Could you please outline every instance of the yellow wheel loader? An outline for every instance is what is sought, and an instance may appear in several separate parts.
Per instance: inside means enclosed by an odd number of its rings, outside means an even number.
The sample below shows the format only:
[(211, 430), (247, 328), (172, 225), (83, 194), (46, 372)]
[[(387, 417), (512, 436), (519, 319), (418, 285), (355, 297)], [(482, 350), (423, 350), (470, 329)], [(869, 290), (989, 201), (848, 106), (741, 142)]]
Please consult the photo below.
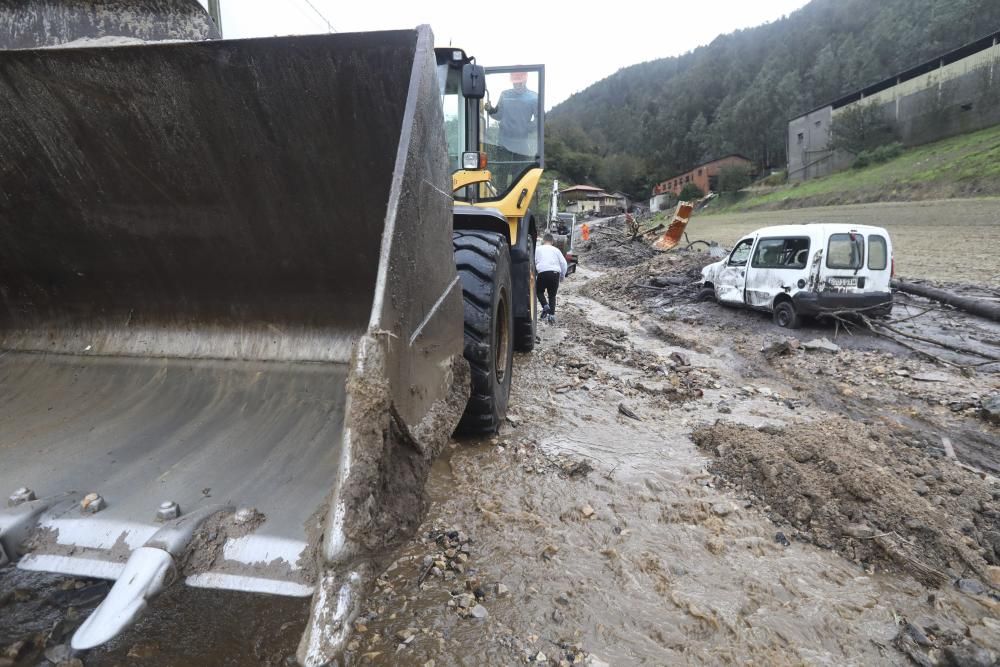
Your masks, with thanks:
[[(485, 68), (479, 66), (460, 49), (444, 48), (436, 50), (454, 198), (454, 241), (456, 261), (465, 299), (465, 356), (471, 367), (472, 396), (459, 427), (462, 432), (494, 432), (505, 416), (511, 378), (512, 350), (529, 353), (535, 346), (537, 319), (534, 253), (539, 228), (530, 207), (543, 171), (544, 151), (544, 65), (527, 65)], [(505, 88), (495, 103), (483, 101), (491, 89), (496, 93)]]
[[(513, 351), (534, 344), (533, 217), (528, 209), (542, 165), (540, 68), (534, 154), (494, 150), (504, 183), (487, 168), (492, 145), (500, 146), (503, 100), (484, 98), (484, 71), (458, 50), (434, 51), (430, 29), (223, 41), (197, 0), (0, 0), (0, 492), (0, 566), (114, 580), (110, 593), (71, 637), (74, 650), (95, 648), (126, 629), (165, 587), (176, 585), (312, 598), (311, 614), (297, 654), (303, 665), (337, 661), (359, 609), (389, 551), (420, 524), (429, 463), (454, 430), (493, 433), (505, 417)], [(461, 118), (449, 113), (451, 97), (461, 101)]]

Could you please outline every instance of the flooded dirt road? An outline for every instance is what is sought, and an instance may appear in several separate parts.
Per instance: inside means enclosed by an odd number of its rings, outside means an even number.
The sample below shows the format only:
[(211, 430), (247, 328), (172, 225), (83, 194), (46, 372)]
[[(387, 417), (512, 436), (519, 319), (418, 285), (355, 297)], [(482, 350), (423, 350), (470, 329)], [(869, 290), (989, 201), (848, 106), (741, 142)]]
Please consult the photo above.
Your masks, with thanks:
[[(949, 370), (948, 383), (917, 381), (914, 376), (941, 370), (874, 339), (837, 337), (838, 353), (803, 351), (768, 359), (760, 351), (767, 341), (783, 334), (758, 314), (637, 296), (586, 263), (560, 290), (559, 324), (542, 327), (535, 355), (518, 355), (510, 413), (501, 434), (487, 441), (453, 444), (434, 466), (428, 485), (430, 510), (417, 535), (394, 554), (356, 626), (346, 664), (415, 665), (607, 664), (612, 665), (719, 664), (801, 665), (992, 664), (1000, 653), (1000, 536), (997, 480), (961, 468), (945, 454), (940, 435), (978, 468), (997, 461), (998, 428), (980, 416), (982, 400), (1000, 391), (994, 374), (961, 375)], [(84, 665), (290, 664), (305, 620), (305, 602), (174, 588), (156, 601), (138, 625), (104, 649), (78, 656)], [(48, 589), (9, 568), (0, 572), (1, 647), (27, 637), (39, 640), (18, 652), (17, 664), (36, 664), (64, 640), (68, 628), (96, 604), (107, 585), (48, 577)], [(800, 333), (802, 340), (834, 334), (818, 324)], [(970, 403), (954, 411), (955, 399)]]

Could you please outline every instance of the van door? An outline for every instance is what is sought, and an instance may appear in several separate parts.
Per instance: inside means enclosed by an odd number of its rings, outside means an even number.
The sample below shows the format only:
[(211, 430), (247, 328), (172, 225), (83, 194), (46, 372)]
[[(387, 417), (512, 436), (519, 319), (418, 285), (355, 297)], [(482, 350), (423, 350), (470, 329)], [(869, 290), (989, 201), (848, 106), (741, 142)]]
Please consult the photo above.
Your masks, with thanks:
[(726, 303), (743, 304), (746, 275), (746, 270), (753, 246), (756, 237), (747, 237), (738, 242), (729, 256), (726, 263), (720, 271), (716, 280), (716, 295), (718, 300)]
[(745, 288), (745, 298), (748, 305), (759, 308), (772, 309), (775, 297), (781, 293), (791, 294), (797, 286), (799, 281), (807, 279), (807, 268), (810, 252), (810, 240), (808, 236), (791, 236), (787, 237), (767, 237), (759, 239), (754, 249), (747, 272)]
[[(890, 273), (888, 239), (880, 234), (871, 234), (870, 239), (858, 231), (852, 229), (841, 232), (830, 233), (827, 240), (827, 251), (820, 278), (820, 289), (838, 292), (855, 293), (874, 291), (888, 291), (888, 281), (885, 277)], [(876, 247), (871, 247), (873, 241)]]
[(888, 234), (875, 232), (867, 234), (867, 246), (868, 250), (866, 264), (868, 274), (864, 290), (870, 292), (890, 292), (890, 283), (892, 276), (892, 247)]

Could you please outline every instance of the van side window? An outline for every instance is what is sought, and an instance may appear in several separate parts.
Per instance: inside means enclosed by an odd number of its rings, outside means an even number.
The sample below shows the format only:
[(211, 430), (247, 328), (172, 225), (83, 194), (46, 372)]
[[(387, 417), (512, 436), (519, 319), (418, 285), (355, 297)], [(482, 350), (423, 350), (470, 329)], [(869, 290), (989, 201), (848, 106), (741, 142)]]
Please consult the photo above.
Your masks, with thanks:
[(868, 237), (868, 247), (869, 251), (868, 262), (868, 269), (878, 271), (885, 270), (887, 266), (887, 243), (885, 238), (879, 235), (872, 235)]
[(805, 268), (809, 254), (809, 238), (771, 238), (759, 240), (751, 265), (755, 268), (798, 269)]
[(838, 233), (830, 235), (829, 240), (826, 263), (828, 268), (839, 269), (858, 270), (864, 266), (864, 237), (856, 233)]
[(753, 239), (745, 239), (735, 246), (730, 256), (728, 263), (729, 266), (745, 266), (749, 258), (753, 241)]

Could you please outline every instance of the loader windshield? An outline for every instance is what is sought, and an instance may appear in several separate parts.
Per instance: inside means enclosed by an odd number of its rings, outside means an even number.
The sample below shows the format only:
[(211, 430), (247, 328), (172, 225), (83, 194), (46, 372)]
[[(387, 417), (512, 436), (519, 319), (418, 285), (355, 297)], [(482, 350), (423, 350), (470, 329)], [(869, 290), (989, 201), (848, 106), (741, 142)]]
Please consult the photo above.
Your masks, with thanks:
[(543, 100), (541, 74), (540, 70), (532, 67), (519, 68), (492, 68), (487, 70), (487, 120), (484, 143), (493, 184), (499, 193), (508, 191), (520, 174), (527, 169), (541, 164), (542, 155), (540, 138), (543, 126)]

